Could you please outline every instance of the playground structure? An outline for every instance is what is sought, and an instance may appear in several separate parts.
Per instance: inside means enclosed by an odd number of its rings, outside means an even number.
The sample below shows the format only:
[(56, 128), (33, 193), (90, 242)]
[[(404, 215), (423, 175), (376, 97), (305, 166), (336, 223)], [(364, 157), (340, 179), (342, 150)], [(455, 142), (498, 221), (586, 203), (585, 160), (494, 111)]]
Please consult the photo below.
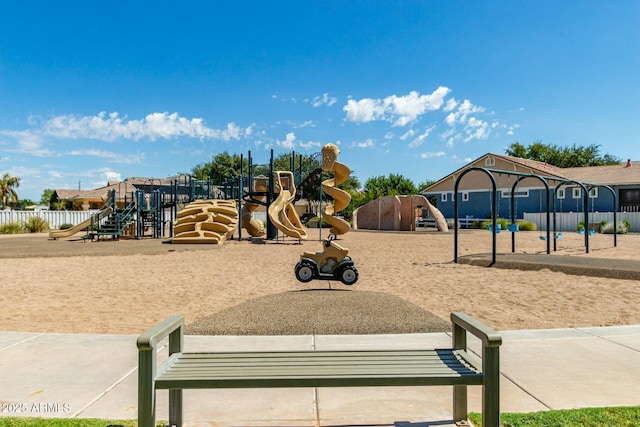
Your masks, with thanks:
[(353, 285), (358, 279), (358, 271), (348, 253), (348, 249), (342, 247), (335, 242), (336, 236), (347, 233), (350, 229), (349, 223), (335, 214), (348, 206), (351, 196), (345, 191), (336, 187), (346, 181), (350, 174), (350, 169), (345, 165), (337, 161), (339, 150), (335, 144), (327, 144), (322, 149), (322, 171), (334, 171), (334, 177), (321, 182), (322, 190), (333, 198), (334, 203), (325, 208), (323, 217), (331, 226), (329, 237), (323, 242), (323, 252), (303, 252), (299, 261), (296, 265), (294, 270), (297, 279), (302, 282), (308, 282), (314, 279), (333, 280), (338, 280), (347, 285)]
[(399, 195), (395, 196), (384, 196), (370, 202), (356, 209), (353, 214), (353, 229), (388, 230), (415, 231), (416, 225), (416, 208), (421, 207), (425, 207), (434, 220), (438, 230), (444, 232), (448, 231), (446, 220), (440, 211), (429, 202), (425, 196), (421, 195)]
[[(55, 239), (71, 237), (84, 231), (83, 240), (133, 238), (170, 238), (173, 243), (222, 243), (234, 234), (225, 229), (232, 223), (220, 218), (226, 226), (224, 230), (215, 220), (202, 212), (194, 213), (205, 205), (189, 205), (197, 201), (226, 201), (226, 203), (209, 203), (206, 212), (218, 214), (223, 205), (226, 210), (232, 205), (236, 211), (233, 230), (241, 241), (243, 228), (253, 237), (264, 237), (277, 240), (278, 233), (298, 239), (307, 239), (306, 230), (294, 206), (301, 196), (300, 191), (305, 179), (311, 179), (322, 169), (318, 168), (304, 177), (302, 170), (303, 156), (299, 157), (299, 168), (295, 170), (295, 153), (291, 152), (290, 171), (274, 171), (273, 149), (270, 163), (262, 168), (268, 170), (268, 176), (261, 174), (254, 178), (253, 173), (255, 168), (249, 151), (248, 161), (249, 169), (246, 175), (243, 155), (240, 163), (242, 167), (239, 176), (215, 183), (211, 180), (200, 180), (188, 175), (180, 175), (171, 180), (147, 179), (132, 192), (109, 191), (103, 206), (89, 219), (68, 229), (51, 231), (48, 238)], [(267, 214), (266, 226), (252, 214), (262, 206)], [(217, 238), (212, 233), (222, 233)], [(195, 225), (199, 221), (203, 221), (202, 225)]]
[(296, 212), (294, 206), (296, 190), (294, 183), (294, 176), (293, 172), (276, 171), (274, 178), (275, 188), (278, 195), (268, 208), (268, 216), (275, 227), (289, 237), (300, 239), (307, 239), (307, 234), (306, 229), (301, 222), (300, 218)]
[[(469, 173), (475, 171), (481, 172), (487, 176), (491, 184), (491, 222), (488, 226), (492, 236), (492, 265), (496, 263), (497, 255), (497, 235), (500, 231), (497, 216), (498, 205), (497, 200), (497, 185), (494, 174), (500, 175), (504, 174), (517, 177), (511, 189), (510, 200), (510, 223), (507, 227), (507, 231), (511, 232), (512, 253), (515, 253), (516, 241), (516, 233), (519, 229), (516, 219), (516, 211), (515, 196), (518, 185), (525, 179), (532, 179), (540, 181), (545, 188), (546, 210), (546, 234), (540, 238), (546, 242), (546, 253), (551, 254), (551, 241), (554, 241), (554, 251), (557, 250), (557, 240), (562, 237), (562, 233), (558, 233), (556, 229), (556, 195), (557, 190), (568, 184), (578, 185), (582, 190), (583, 211), (584, 224), (589, 224), (588, 194), (592, 188), (604, 188), (612, 194), (613, 228), (613, 235), (614, 247), (617, 247), (617, 199), (615, 191), (609, 186), (595, 183), (590, 183), (561, 178), (501, 170), (490, 169), (473, 166), (464, 171), (456, 178), (454, 188), (454, 263), (458, 262), (458, 199), (459, 184), (463, 177)], [(593, 233), (584, 233), (586, 253), (589, 253), (589, 237)], [(559, 183), (554, 187), (550, 187), (549, 182)], [(553, 212), (553, 221), (551, 220)]]
[(174, 228), (174, 232), (175, 236), (171, 239), (171, 243), (208, 243), (221, 244), (232, 236), (238, 222), (238, 212), (235, 201), (223, 200), (196, 200), (178, 212), (177, 219)]

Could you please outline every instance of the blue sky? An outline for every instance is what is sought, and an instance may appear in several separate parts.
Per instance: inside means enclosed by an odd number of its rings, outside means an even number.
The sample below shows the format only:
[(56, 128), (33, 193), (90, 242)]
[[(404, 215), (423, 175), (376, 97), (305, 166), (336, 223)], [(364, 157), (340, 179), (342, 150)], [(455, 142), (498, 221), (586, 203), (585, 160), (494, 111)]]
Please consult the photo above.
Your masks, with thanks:
[(602, 1), (319, 1), (83, 2), (79, 1), (4, 2), (0, 16), (0, 172), (21, 177), (19, 197), (39, 200), (44, 188), (95, 188), (128, 177), (164, 177), (184, 172), (224, 151), (241, 154), (251, 150), (255, 163), (267, 163), (272, 148), (276, 155), (284, 152), (315, 153), (328, 141), (340, 145), (340, 161), (350, 166), (362, 183), (368, 178), (397, 172), (418, 183), (442, 177), (487, 152), (502, 153), (513, 141), (528, 144), (537, 140), (559, 146), (601, 144), (601, 152), (640, 161), (640, 1)]

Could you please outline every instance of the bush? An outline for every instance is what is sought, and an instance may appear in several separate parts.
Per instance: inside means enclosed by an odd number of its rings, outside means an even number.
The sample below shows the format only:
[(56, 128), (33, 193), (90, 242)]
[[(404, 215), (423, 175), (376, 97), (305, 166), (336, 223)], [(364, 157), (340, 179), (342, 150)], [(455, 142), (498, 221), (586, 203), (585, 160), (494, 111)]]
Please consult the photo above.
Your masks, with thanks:
[[(496, 223), (500, 225), (501, 230), (507, 230), (507, 227), (509, 223), (509, 221), (503, 218), (496, 218)], [(486, 229), (488, 230), (490, 224), (492, 224), (492, 220), (487, 220), (482, 222), (481, 227), (482, 229)]]
[(469, 228), (474, 229), (479, 229), (483, 228), (483, 222), (476, 220), (477, 221), (473, 221), (470, 225)]
[[(601, 227), (601, 233), (606, 234), (613, 234), (614, 230), (614, 223), (612, 222), (608, 223)], [(627, 227), (625, 222), (623, 221), (619, 221), (621, 222), (617, 222), (617, 234), (624, 234), (628, 232), (628, 227)]]
[(60, 225), (59, 229), (61, 230), (65, 230), (73, 227), (73, 224), (67, 223), (63, 223), (65, 224)]
[(536, 231), (537, 229), (536, 224), (532, 222), (526, 221), (520, 221), (518, 222), (519, 230), (522, 231)]
[(2, 224), (0, 226), (0, 234), (19, 234), (23, 232), (23, 228), (21, 224), (16, 222), (12, 223), (8, 223)]
[(34, 233), (40, 233), (45, 231), (49, 229), (48, 223), (43, 219), (39, 217), (35, 216), (34, 217), (30, 217), (28, 221), (24, 222), (23, 227), (25, 232)]
[(626, 226), (628, 230), (630, 230), (632, 226), (632, 222), (629, 219), (625, 218), (620, 221)]

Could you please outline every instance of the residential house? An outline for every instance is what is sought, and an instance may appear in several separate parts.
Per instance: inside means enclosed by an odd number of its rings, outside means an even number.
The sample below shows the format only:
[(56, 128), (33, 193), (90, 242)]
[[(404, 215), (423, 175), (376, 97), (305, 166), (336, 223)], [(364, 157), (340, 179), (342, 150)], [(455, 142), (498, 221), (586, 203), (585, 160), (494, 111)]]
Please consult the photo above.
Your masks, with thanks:
[[(590, 212), (613, 212), (613, 194), (604, 185), (610, 187), (616, 195), (618, 204), (618, 211), (633, 212), (640, 212), (640, 162), (628, 161), (619, 165), (572, 168), (560, 168), (541, 162), (492, 153), (487, 153), (422, 190), (421, 194), (435, 201), (437, 207), (446, 218), (453, 218), (455, 181), (464, 172), (472, 167), (479, 167), (491, 170), (497, 186), (498, 209), (496, 213), (498, 217), (509, 218), (511, 214), (511, 190), (519, 176), (499, 172), (501, 171), (544, 176), (552, 190), (550, 209), (553, 210), (554, 198), (556, 212), (584, 212), (582, 187), (573, 181), (584, 183), (589, 192), (588, 203)], [(458, 216), (485, 219), (491, 216), (492, 195), (490, 178), (483, 172), (474, 170), (465, 174), (458, 185)], [(542, 181), (536, 178), (524, 178), (518, 184), (514, 195), (516, 219), (522, 219), (525, 212), (530, 213), (546, 212), (546, 203), (547, 191)]]

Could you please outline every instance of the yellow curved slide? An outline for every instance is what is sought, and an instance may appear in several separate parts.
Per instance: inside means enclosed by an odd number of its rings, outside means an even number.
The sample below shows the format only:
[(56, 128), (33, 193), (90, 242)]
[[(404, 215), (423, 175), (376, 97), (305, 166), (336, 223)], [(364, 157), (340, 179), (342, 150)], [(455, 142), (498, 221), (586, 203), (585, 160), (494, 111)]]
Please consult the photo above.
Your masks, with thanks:
[(280, 189), (278, 196), (270, 205), (268, 209), (268, 214), (271, 221), (277, 229), (287, 236), (300, 239), (307, 239), (307, 230), (302, 224), (300, 219), (293, 205), (295, 197), (295, 189), (292, 172), (282, 171), (276, 171), (274, 174), (276, 189)]
[[(252, 237), (261, 237), (265, 235), (266, 231), (263, 222), (253, 218), (252, 214), (260, 205), (257, 203), (247, 201), (244, 205), (242, 220), (242, 225)], [(258, 177), (254, 186), (254, 191), (259, 192), (266, 192), (267, 190), (266, 177)], [(263, 196), (261, 201), (267, 198)]]
[(112, 214), (113, 209), (110, 206), (95, 215), (80, 223), (70, 228), (62, 230), (53, 230), (49, 232), (49, 239), (54, 239), (69, 237), (83, 231), (87, 232), (92, 223), (92, 219), (96, 224), (101, 219)]

